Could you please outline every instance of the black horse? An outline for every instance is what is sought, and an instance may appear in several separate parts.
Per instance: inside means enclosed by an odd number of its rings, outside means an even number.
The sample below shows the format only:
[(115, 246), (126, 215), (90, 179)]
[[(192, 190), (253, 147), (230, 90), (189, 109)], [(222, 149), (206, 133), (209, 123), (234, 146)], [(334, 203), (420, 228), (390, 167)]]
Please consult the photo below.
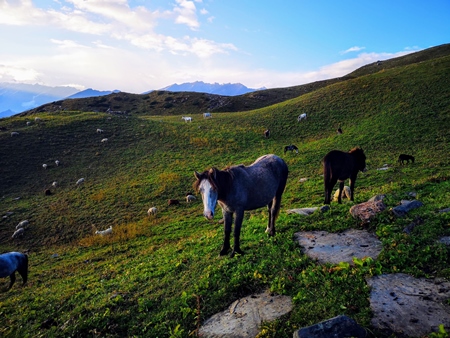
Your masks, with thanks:
[(271, 154), (262, 156), (249, 166), (240, 165), (228, 167), (223, 170), (212, 168), (202, 173), (194, 172), (197, 180), (194, 184), (195, 190), (201, 194), (204, 206), (204, 216), (212, 221), (217, 203), (221, 206), (224, 219), (224, 242), (220, 255), (226, 255), (230, 248), (230, 237), (234, 215), (235, 219), (234, 234), (234, 246), (231, 257), (236, 253), (243, 254), (240, 248), (240, 232), (245, 210), (253, 210), (267, 205), (269, 214), (267, 231), (271, 237), (275, 235), (275, 221), (279, 213), (282, 195), (286, 185), (288, 174), (288, 168), (286, 164), (280, 157)]
[(336, 150), (330, 151), (323, 159), (324, 180), (325, 192), (325, 204), (330, 204), (332, 191), (334, 186), (338, 180), (340, 181), (339, 188), (338, 203), (341, 203), (342, 191), (344, 187), (344, 181), (349, 178), (350, 179), (351, 201), (354, 201), (354, 189), (358, 171), (365, 171), (366, 163), (365, 164), (366, 157), (362, 149), (357, 147), (347, 152)]
[(405, 154), (400, 154), (398, 158), (398, 162), (402, 164), (403, 165), (406, 160), (406, 163), (409, 163), (410, 160), (413, 164), (415, 162), (415, 158), (413, 156)]
[(285, 145), (284, 150), (285, 155), (287, 151), (296, 151), (297, 154), (298, 152), (298, 147), (292, 144), (287, 146), (286, 147)]
[(27, 282), (28, 272), (28, 256), (22, 253), (16, 252), (5, 253), (0, 255), (0, 277), (10, 277), (10, 282), (8, 290), (12, 287), (16, 279), (15, 274), (16, 270), (21, 276), (24, 284)]

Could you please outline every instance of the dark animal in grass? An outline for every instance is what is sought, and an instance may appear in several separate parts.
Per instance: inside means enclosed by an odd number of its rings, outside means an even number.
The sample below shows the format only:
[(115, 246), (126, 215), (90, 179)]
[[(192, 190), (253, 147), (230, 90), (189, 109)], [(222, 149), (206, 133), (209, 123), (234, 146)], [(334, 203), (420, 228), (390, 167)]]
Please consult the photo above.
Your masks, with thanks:
[(405, 154), (400, 154), (398, 158), (398, 162), (402, 164), (403, 166), (404, 162), (409, 163), (410, 160), (413, 164), (415, 162), (415, 158), (413, 156)]
[(285, 146), (284, 149), (284, 153), (286, 153), (288, 151), (296, 151), (294, 152), (298, 153), (298, 147), (294, 145), (290, 144), (292, 145)]
[(0, 255), (0, 277), (10, 277), (10, 282), (9, 286), (7, 290), (11, 289), (16, 279), (15, 274), (16, 270), (21, 276), (24, 284), (27, 282), (28, 274), (28, 256), (22, 253), (18, 252), (11, 252), (5, 253)]
[(47, 196), (52, 195), (51, 190), (50, 189), (46, 189), (44, 192), (45, 195)]
[(264, 134), (265, 138), (269, 138), (270, 136), (270, 130), (268, 129), (264, 131)]
[(194, 172), (196, 179), (194, 186), (195, 190), (201, 194), (204, 206), (204, 216), (209, 220), (213, 219), (217, 202), (221, 207), (224, 220), (224, 240), (220, 255), (226, 255), (230, 249), (230, 236), (232, 231), (233, 215), (234, 217), (234, 246), (231, 254), (231, 258), (236, 253), (243, 254), (240, 245), (240, 233), (245, 210), (252, 210), (267, 206), (269, 214), (267, 231), (271, 237), (275, 235), (275, 222), (280, 210), (281, 198), (286, 185), (288, 174), (288, 168), (285, 162), (278, 156), (271, 154), (258, 158), (253, 164), (248, 166), (240, 165), (228, 167), (223, 170), (212, 168), (202, 173)]
[(168, 204), (169, 206), (173, 205), (177, 205), (180, 204), (180, 201), (176, 199), (170, 199), (168, 200)]
[(337, 130), (338, 135), (339, 134), (342, 134), (343, 132), (341, 128), (339, 127)]
[(344, 187), (344, 182), (346, 179), (350, 179), (350, 183), (351, 201), (354, 201), (354, 189), (358, 171), (365, 171), (366, 163), (366, 156), (361, 148), (356, 147), (348, 152), (345, 152), (337, 150), (330, 151), (323, 159), (324, 182), (325, 192), (325, 204), (330, 204), (332, 191), (335, 184), (340, 180), (339, 187), (338, 203), (341, 203), (342, 191)]

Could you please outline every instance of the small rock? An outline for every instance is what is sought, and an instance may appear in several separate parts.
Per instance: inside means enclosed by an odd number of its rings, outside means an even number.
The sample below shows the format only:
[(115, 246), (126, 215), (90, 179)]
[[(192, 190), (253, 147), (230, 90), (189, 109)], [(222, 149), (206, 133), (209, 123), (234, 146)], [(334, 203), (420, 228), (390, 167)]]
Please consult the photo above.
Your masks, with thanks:
[(350, 208), (350, 212), (354, 218), (360, 219), (362, 221), (366, 223), (370, 222), (370, 219), (374, 217), (378, 213), (385, 211), (386, 207), (382, 199), (380, 200), (372, 200), (355, 205)]
[(367, 337), (367, 333), (364, 328), (358, 325), (355, 320), (344, 315), (341, 315), (308, 327), (303, 328), (295, 332), (293, 336), (295, 338), (302, 338), (306, 337), (311, 338), (319, 338), (342, 337), (351, 337), (362, 338)]
[(315, 207), (310, 207), (312, 208), (304, 208), (292, 209), (285, 211), (289, 214), (297, 213), (298, 214), (307, 216), (312, 214), (319, 208)]
[(450, 212), (450, 208), (444, 208), (446, 209), (442, 209), (437, 212), (441, 213), (445, 213)]
[(423, 203), (417, 200), (410, 201), (408, 200), (402, 200), (400, 205), (391, 209), (391, 210), (394, 214), (397, 217), (401, 217), (405, 216), (408, 212), (412, 210), (420, 207), (423, 206)]

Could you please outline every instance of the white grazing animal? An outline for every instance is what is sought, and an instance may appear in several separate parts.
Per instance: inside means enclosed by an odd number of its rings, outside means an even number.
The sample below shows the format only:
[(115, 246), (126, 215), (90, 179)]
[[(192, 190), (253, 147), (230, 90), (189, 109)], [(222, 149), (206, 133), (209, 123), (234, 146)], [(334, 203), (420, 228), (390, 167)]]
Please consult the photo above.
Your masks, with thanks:
[(108, 140), (108, 138), (104, 138), (100, 141), (103, 142), (107, 142)]
[(85, 179), (84, 178), (80, 178), (76, 183), (76, 185), (80, 185), (80, 184), (84, 183)]
[(192, 117), (182, 116), (182, 119), (186, 122), (192, 122)]
[(43, 164), (42, 167), (45, 169), (47, 169), (47, 164)]
[(54, 181), (52, 184), (53, 187), (57, 187), (58, 184), (57, 181)]
[(98, 230), (94, 233), (102, 236), (112, 234), (112, 227), (111, 225), (108, 229), (99, 231), (100, 230)]
[(16, 230), (18, 230), (20, 228), (27, 228), (29, 224), (29, 221), (28, 220), (24, 220), (20, 222), (19, 222), (17, 226), (16, 225)]
[(103, 133), (103, 130), (99, 128), (95, 131), (98, 133)]
[[(341, 198), (346, 198), (350, 200), (351, 196), (351, 190), (349, 186), (344, 186), (344, 189), (343, 187)], [(334, 201), (337, 201), (339, 196), (339, 189), (337, 189), (333, 197)]]
[(11, 132), (11, 137), (17, 136), (20, 134), (17, 132)]
[(187, 195), (186, 196), (186, 202), (188, 203), (193, 201), (197, 199), (196, 198), (194, 195), (189, 194)]
[(305, 113), (303, 113), (299, 115), (298, 118), (298, 122), (304, 119), (305, 121), (307, 117), (307, 114)]
[(151, 215), (156, 215), (157, 213), (157, 209), (156, 207), (153, 207), (149, 208), (147, 214), (148, 212), (149, 217)]
[(18, 229), (13, 233), (12, 238), (16, 238), (20, 236), (23, 236), (24, 232), (24, 228), (20, 228)]
[(59, 166), (60, 162), (59, 160), (55, 160), (56, 167), (57, 166)]

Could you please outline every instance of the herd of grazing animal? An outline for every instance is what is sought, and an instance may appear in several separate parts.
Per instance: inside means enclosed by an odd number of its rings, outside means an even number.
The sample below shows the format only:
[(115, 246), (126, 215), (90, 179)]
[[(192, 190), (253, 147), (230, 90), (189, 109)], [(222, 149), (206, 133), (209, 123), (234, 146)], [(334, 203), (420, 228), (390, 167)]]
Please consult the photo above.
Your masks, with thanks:
[[(280, 210), (282, 195), (285, 189), (288, 175), (288, 167), (284, 160), (274, 154), (268, 154), (260, 157), (252, 164), (248, 166), (241, 165), (228, 167), (222, 170), (213, 167), (201, 173), (194, 172), (195, 179), (194, 188), (202, 197), (205, 218), (212, 221), (218, 203), (222, 209), (224, 228), (224, 240), (220, 255), (226, 255), (231, 250), (231, 258), (236, 254), (243, 254), (240, 244), (240, 233), (244, 217), (244, 211), (256, 209), (267, 206), (269, 214), (267, 230), (270, 236), (275, 236), (275, 223)], [(362, 148), (356, 147), (347, 152), (333, 150), (326, 154), (323, 161), (325, 204), (330, 204), (333, 186), (339, 181), (339, 188), (333, 196), (340, 204), (344, 197), (354, 202), (354, 191), (357, 174), (366, 170), (366, 157)], [(18, 252), (8, 252), (0, 255), (0, 277), (10, 277), (9, 290), (14, 284), (16, 270), (22, 277), (24, 285), (27, 281), (28, 273), (28, 255)], [(12, 237), (14, 239), (22, 236), (29, 225), (29, 220), (24, 220), (17, 225)], [(415, 159), (412, 155), (401, 154), (397, 159), (400, 164), (414, 163)], [(104, 236), (112, 234), (114, 228), (110, 227), (104, 230), (95, 230), (96, 235)], [(298, 147), (291, 144), (284, 147), (284, 155), (288, 151), (299, 153)], [(185, 195), (186, 203), (190, 203), (196, 200), (195, 196), (190, 192)], [(148, 216), (156, 216), (158, 212), (157, 207), (150, 207), (147, 212)], [(175, 199), (168, 199), (168, 206), (179, 205), (181, 200)], [(306, 120), (307, 114), (303, 113), (298, 116), (298, 122)], [(77, 187), (85, 182), (85, 178), (80, 178), (76, 183)], [(264, 131), (264, 138), (270, 138), (270, 129)], [(184, 122), (192, 122), (192, 118), (183, 116)], [(231, 249), (230, 239), (233, 231), (234, 245)], [(204, 113), (203, 118), (211, 118), (211, 113)], [(350, 186), (345, 186), (344, 181), (350, 179)], [(96, 129), (96, 133), (103, 134), (103, 129)], [(12, 132), (10, 136), (18, 136), (19, 132)], [(339, 126), (337, 133), (342, 135), (342, 130)], [(108, 138), (103, 138), (101, 142), (107, 142)], [(56, 159), (55, 163), (58, 167), (60, 162)], [(56, 180), (51, 186), (57, 187)], [(40, 122), (40, 118), (36, 118), (35, 122)], [(43, 164), (43, 168), (47, 169), (47, 164)], [(234, 230), (232, 225), (234, 219)]]

